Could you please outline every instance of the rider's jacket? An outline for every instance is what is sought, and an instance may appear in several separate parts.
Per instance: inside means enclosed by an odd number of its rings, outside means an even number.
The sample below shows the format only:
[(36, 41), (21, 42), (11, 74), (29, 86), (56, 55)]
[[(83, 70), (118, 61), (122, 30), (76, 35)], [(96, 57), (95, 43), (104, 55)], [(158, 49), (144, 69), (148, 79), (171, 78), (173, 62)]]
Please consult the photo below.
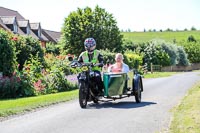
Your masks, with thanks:
[[(96, 63), (100, 63), (98, 58), (100, 54), (100, 51), (98, 50), (94, 50), (92, 57), (91, 58), (93, 59), (89, 59), (89, 56), (88, 51), (85, 51), (81, 53), (79, 57), (81, 57), (83, 62), (86, 63), (91, 62), (95, 64)], [(95, 66), (91, 69), (94, 71), (94, 70), (101, 71), (101, 67), (97, 66)]]

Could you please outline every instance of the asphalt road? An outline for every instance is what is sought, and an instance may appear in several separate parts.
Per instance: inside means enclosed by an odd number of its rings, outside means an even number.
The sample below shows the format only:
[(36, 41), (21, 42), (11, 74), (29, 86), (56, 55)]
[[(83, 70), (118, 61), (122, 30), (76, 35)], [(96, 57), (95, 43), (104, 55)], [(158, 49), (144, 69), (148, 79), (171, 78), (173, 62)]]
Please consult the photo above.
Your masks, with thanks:
[(131, 97), (114, 101), (112, 102), (101, 103), (97, 105), (90, 102), (86, 110), (79, 107), (78, 100), (71, 101), (69, 102), (51, 106), (37, 111), (16, 117), (0, 122), (0, 133), (144, 133), (167, 132), (168, 128), (172, 114), (170, 113), (170, 109), (177, 105), (186, 93), (188, 89), (192, 87), (196, 82), (200, 80), (199, 72), (188, 72), (179, 74), (169, 77), (153, 79), (143, 79), (144, 85), (144, 91), (142, 94), (142, 103), (137, 104), (134, 97)]

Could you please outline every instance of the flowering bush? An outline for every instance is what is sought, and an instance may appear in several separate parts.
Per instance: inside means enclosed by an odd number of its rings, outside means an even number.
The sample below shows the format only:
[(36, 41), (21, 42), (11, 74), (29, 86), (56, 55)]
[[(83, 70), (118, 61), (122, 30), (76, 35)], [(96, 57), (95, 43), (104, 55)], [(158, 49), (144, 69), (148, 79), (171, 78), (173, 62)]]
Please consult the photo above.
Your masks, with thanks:
[(0, 98), (6, 98), (17, 97), (20, 87), (20, 78), (15, 75), (14, 75), (10, 77), (6, 76), (3, 76), (5, 77), (0, 78)]
[(56, 57), (52, 54), (46, 54), (45, 56), (45, 60), (48, 65), (47, 64), (47, 69), (51, 70), (55, 68), (55, 67), (60, 68), (60, 71), (63, 71), (65, 75), (69, 75), (72, 74), (77, 73), (81, 70), (72, 68), (69, 66), (70, 62), (65, 58), (68, 56), (62, 55), (56, 56)]
[(30, 76), (25, 73), (22, 71), (18, 71), (18, 69), (16, 69), (16, 70), (13, 74), (13, 75), (9, 77), (7, 76), (1, 77), (0, 80), (0, 98), (14, 98), (19, 97), (30, 96), (34, 95), (34, 90), (32, 85), (30, 81)]
[(46, 93), (52, 93), (57, 92), (70, 90), (76, 88), (77, 88), (76, 85), (71, 84), (65, 79), (65, 75), (66, 75), (70, 74), (71, 70), (70, 72), (69, 62), (70, 61), (66, 60), (66, 56), (64, 55), (60, 55), (55, 57), (53, 54), (46, 54), (45, 57), (46, 63), (47, 61), (48, 66), (47, 70), (44, 73), (46, 74), (43, 79), (46, 84)]
[(39, 41), (29, 36), (19, 36), (13, 35), (12, 39), (12, 43), (16, 50), (16, 55), (18, 64), (20, 64), (20, 68), (18, 69), (22, 70), (24, 66), (24, 63), (30, 59), (31, 59), (31, 56), (35, 57), (37, 56), (39, 57), (39, 61), (44, 65), (45, 64), (44, 59), (44, 53), (40, 45)]
[[(77, 86), (69, 83), (65, 77), (66, 74), (70, 74), (70, 70), (69, 63), (65, 55), (54, 56), (49, 53), (46, 58), (47, 64), (44, 59), (43, 52), (38, 41), (30, 37), (24, 37), (7, 33), (7, 32), (0, 30), (0, 43), (1, 41), (0, 48), (0, 74), (1, 72), (0, 81), (0, 98), (10, 98), (30, 96), (65, 91), (77, 88)], [(18, 62), (18, 66), (16, 65), (16, 61)]]
[(34, 87), (36, 91), (36, 94), (40, 94), (44, 93), (45, 89), (45, 85), (41, 82), (43, 81), (39, 79), (38, 81), (34, 83)]

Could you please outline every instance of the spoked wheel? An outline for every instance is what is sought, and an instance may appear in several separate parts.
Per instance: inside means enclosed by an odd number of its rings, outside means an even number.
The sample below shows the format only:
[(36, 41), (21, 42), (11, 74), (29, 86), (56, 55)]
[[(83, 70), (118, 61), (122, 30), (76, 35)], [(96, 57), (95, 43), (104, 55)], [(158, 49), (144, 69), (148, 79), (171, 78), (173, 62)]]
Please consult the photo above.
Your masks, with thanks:
[(141, 86), (142, 88), (141, 84), (141, 80), (139, 80), (138, 83), (138, 88), (135, 93), (135, 97), (136, 103), (140, 103), (141, 101), (141, 90), (142, 90)]
[(85, 83), (86, 82), (80, 82), (79, 85), (79, 103), (81, 108), (86, 108), (88, 99), (87, 100), (88, 92), (87, 87)]

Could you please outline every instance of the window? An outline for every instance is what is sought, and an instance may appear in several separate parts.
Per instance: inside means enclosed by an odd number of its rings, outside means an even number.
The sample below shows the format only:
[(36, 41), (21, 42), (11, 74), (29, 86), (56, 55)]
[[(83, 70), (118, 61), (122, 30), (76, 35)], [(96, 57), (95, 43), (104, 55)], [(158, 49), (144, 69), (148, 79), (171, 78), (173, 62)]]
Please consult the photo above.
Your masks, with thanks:
[(38, 32), (38, 36), (41, 37), (41, 28), (39, 26)]
[(28, 25), (26, 29), (26, 34), (28, 34), (29, 36), (30, 32), (30, 27)]
[(14, 21), (13, 26), (13, 32), (16, 33), (18, 32), (18, 27), (16, 21)]

